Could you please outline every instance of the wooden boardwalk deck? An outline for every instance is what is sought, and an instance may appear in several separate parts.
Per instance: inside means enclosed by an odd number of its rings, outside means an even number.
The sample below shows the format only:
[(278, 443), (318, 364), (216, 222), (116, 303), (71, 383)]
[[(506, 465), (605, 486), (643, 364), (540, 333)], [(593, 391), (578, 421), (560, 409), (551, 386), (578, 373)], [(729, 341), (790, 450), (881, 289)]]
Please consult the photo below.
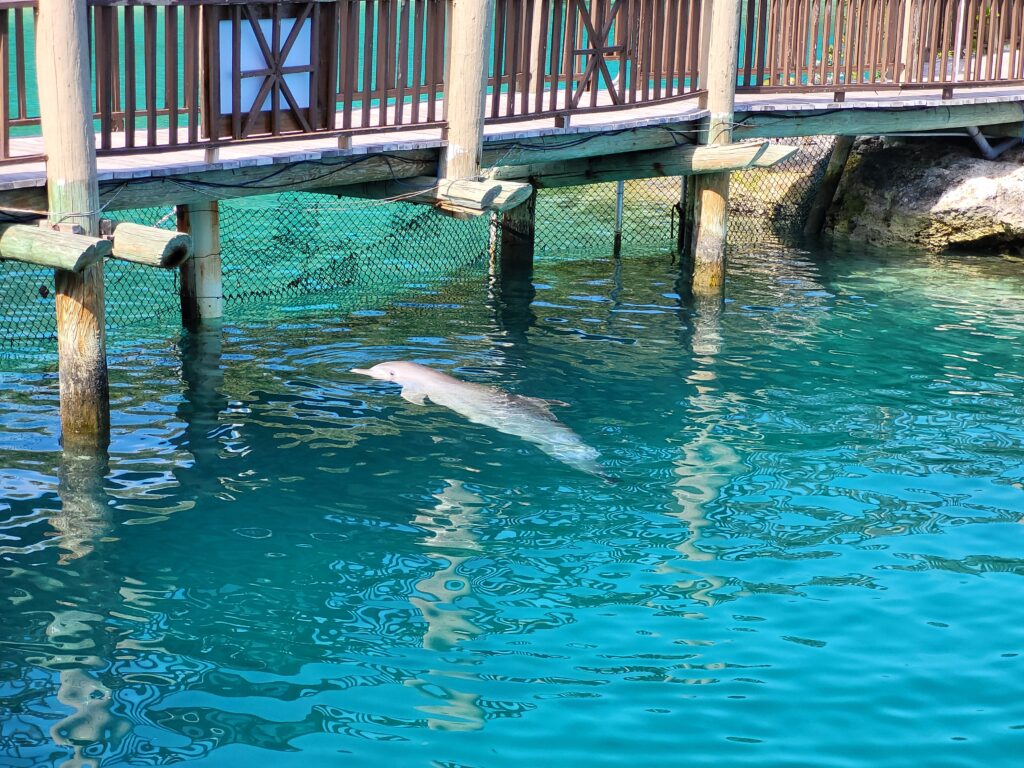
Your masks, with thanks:
[[(291, 165), (331, 159), (430, 150), (436, 152), (443, 144), (440, 127), (401, 131), (383, 127), (381, 131), (351, 135), (351, 147), (339, 148), (337, 137), (302, 137), (222, 145), (215, 163), (207, 161), (204, 149), (141, 151), (130, 154), (103, 155), (98, 160), (100, 184), (105, 188), (105, 202), (110, 209), (138, 207), (130, 191), (133, 184), (144, 180), (171, 179), (180, 176), (195, 179), (207, 174), (254, 167)], [(758, 137), (806, 135), (799, 117), (823, 113), (857, 115), (884, 112), (907, 112), (902, 131), (929, 130), (927, 124), (915, 129), (914, 112), (922, 114), (928, 108), (952, 109), (981, 105), (1015, 105), (1015, 110), (1002, 110), (998, 123), (1024, 121), (1024, 88), (1007, 86), (966, 89), (952, 99), (943, 99), (941, 89), (857, 91), (848, 93), (845, 102), (835, 102), (830, 92), (751, 94), (737, 94), (736, 108), (737, 138), (744, 138), (744, 119), (771, 114), (778, 128), (766, 127), (763, 119), (755, 133)], [(492, 165), (537, 162), (537, 156), (526, 161), (500, 149), (503, 145), (543, 137), (550, 139), (619, 134), (651, 127), (672, 125), (682, 134), (695, 133), (700, 120), (706, 113), (699, 108), (696, 99), (573, 115), (572, 126), (556, 128), (549, 117), (490, 124), (485, 129), (485, 162)], [(45, 187), (45, 163), (38, 161), (0, 166), (0, 205), (16, 206), (28, 189)], [(11, 154), (36, 155), (42, 153), (42, 138), (12, 138)], [(221, 189), (215, 197), (222, 198), (254, 193)], [(621, 151), (631, 151), (630, 144), (624, 143)], [(291, 188), (303, 188), (297, 181)]]

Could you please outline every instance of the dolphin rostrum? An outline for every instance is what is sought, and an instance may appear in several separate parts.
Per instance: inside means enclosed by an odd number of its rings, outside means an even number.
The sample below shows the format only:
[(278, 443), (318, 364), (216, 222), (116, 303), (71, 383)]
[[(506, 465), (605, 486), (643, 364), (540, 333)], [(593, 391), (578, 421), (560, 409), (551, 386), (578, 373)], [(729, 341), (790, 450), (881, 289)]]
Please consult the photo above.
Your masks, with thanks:
[(563, 463), (611, 482), (616, 480), (607, 475), (600, 464), (598, 451), (584, 443), (575, 432), (558, 421), (551, 411), (551, 405), (566, 406), (564, 402), (511, 394), (496, 387), (462, 381), (439, 371), (411, 362), (391, 361), (378, 364), (368, 369), (354, 368), (351, 372), (402, 385), (401, 397), (411, 403), (423, 406), (427, 400), (456, 412), (472, 422), (484, 425), (535, 444), (545, 453)]

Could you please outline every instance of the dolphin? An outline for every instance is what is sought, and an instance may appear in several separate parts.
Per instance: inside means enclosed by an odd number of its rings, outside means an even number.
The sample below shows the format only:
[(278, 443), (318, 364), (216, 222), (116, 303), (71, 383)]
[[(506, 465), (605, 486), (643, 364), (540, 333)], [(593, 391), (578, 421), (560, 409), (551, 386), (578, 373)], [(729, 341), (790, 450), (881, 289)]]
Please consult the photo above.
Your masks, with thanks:
[(472, 422), (484, 425), (535, 444), (542, 451), (560, 462), (613, 483), (617, 480), (607, 475), (601, 465), (598, 451), (584, 443), (574, 431), (558, 421), (551, 410), (551, 406), (568, 406), (565, 402), (512, 394), (496, 387), (463, 381), (423, 365), (401, 361), (391, 361), (378, 364), (368, 369), (353, 368), (351, 372), (402, 385), (401, 398), (417, 405), (425, 405), (427, 400), (452, 410)]

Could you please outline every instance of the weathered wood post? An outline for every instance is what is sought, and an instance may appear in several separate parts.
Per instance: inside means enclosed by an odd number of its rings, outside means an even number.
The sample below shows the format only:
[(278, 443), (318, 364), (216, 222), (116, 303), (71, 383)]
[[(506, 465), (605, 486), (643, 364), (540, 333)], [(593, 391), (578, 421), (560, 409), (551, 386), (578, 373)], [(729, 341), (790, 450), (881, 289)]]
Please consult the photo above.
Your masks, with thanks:
[(182, 321), (186, 328), (194, 329), (204, 322), (223, 317), (223, 299), (222, 272), (219, 231), (219, 211), (217, 201), (178, 206), (178, 229), (190, 233), (192, 237), (192, 256), (180, 266), (180, 289)]
[[(737, 72), (738, 41), (742, 0), (715, 0), (712, 8), (706, 72), (706, 106), (709, 111), (701, 137), (702, 144), (719, 145), (731, 143)], [(724, 172), (699, 175), (694, 185), (695, 227), (693, 242), (693, 289), (695, 293), (720, 292), (724, 282), (728, 200), (730, 173)]]
[(901, 46), (899, 63), (896, 74), (899, 82), (903, 84), (920, 80), (922, 74), (919, 67), (914, 71), (911, 67), (911, 59), (920, 46), (920, 0), (908, 0), (903, 7), (903, 15), (901, 21)]
[(680, 262), (692, 271), (694, 217), (695, 211), (694, 201), (696, 196), (695, 189), (696, 175), (685, 175), (681, 177), (679, 209), (679, 220), (677, 234), (677, 251), (680, 256)]
[[(88, 4), (82, 0), (48, 0), (39, 4), (36, 21), (36, 60), (40, 118), (47, 161), (47, 193), (50, 225), (92, 236), (99, 235), (99, 199), (92, 115), (89, 49)], [(77, 272), (57, 268), (55, 275), (62, 442), (65, 450), (105, 449), (109, 442), (109, 389), (106, 357), (103, 265), (101, 259)]]
[(535, 190), (527, 201), (503, 213), (496, 214), (500, 219), (500, 258), (499, 271), (504, 274), (513, 272), (526, 273), (532, 272), (535, 243), (535, 219), (537, 194)]
[(447, 144), (442, 153), (440, 167), (441, 177), (450, 180), (472, 179), (479, 178), (483, 143), (484, 114), (495, 0), (452, 0), (449, 67), (445, 96), (446, 127), (444, 132)]
[[(451, 22), (451, 45), (446, 93), (447, 146), (443, 149), (440, 166), (442, 179), (450, 181), (480, 178), (485, 108), (495, 0), (453, 0)], [(524, 202), (505, 212), (497, 214), (500, 233), (501, 270), (506, 271), (512, 267), (533, 266), (535, 194)]]
[(846, 136), (837, 136), (824, 175), (818, 186), (803, 230), (806, 237), (814, 237), (820, 234), (824, 224), (826, 216), (840, 182), (854, 142), (854, 137)]

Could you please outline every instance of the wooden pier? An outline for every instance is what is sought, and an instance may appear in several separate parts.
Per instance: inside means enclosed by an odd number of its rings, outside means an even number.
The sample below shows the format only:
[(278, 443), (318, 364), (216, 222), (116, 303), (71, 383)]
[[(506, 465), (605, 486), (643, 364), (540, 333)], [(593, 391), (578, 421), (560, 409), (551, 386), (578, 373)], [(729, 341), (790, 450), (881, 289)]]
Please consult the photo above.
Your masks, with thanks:
[[(504, 256), (528, 266), (532, 257), (534, 189), (659, 176), (693, 176), (687, 199), (694, 291), (716, 294), (724, 281), (729, 173), (776, 163), (794, 150), (768, 141), (777, 137), (948, 133), (978, 129), (990, 137), (1021, 137), (1024, 126), (1024, 0), (316, 0), (41, 0), (0, 0), (0, 80), (8, 98), (0, 101), (0, 209), (9, 224), (0, 237), (0, 256), (57, 267), (64, 436), (80, 434), (100, 445), (107, 439), (102, 259), (110, 256), (182, 270), (182, 315), (189, 326), (221, 315), (217, 202), (232, 198), (300, 190), (420, 203), (460, 216), (487, 214), (504, 218), (509, 240)], [(172, 242), (153, 233), (134, 232), (130, 249), (100, 225), (103, 211), (177, 205), (180, 227), (192, 236)]]

